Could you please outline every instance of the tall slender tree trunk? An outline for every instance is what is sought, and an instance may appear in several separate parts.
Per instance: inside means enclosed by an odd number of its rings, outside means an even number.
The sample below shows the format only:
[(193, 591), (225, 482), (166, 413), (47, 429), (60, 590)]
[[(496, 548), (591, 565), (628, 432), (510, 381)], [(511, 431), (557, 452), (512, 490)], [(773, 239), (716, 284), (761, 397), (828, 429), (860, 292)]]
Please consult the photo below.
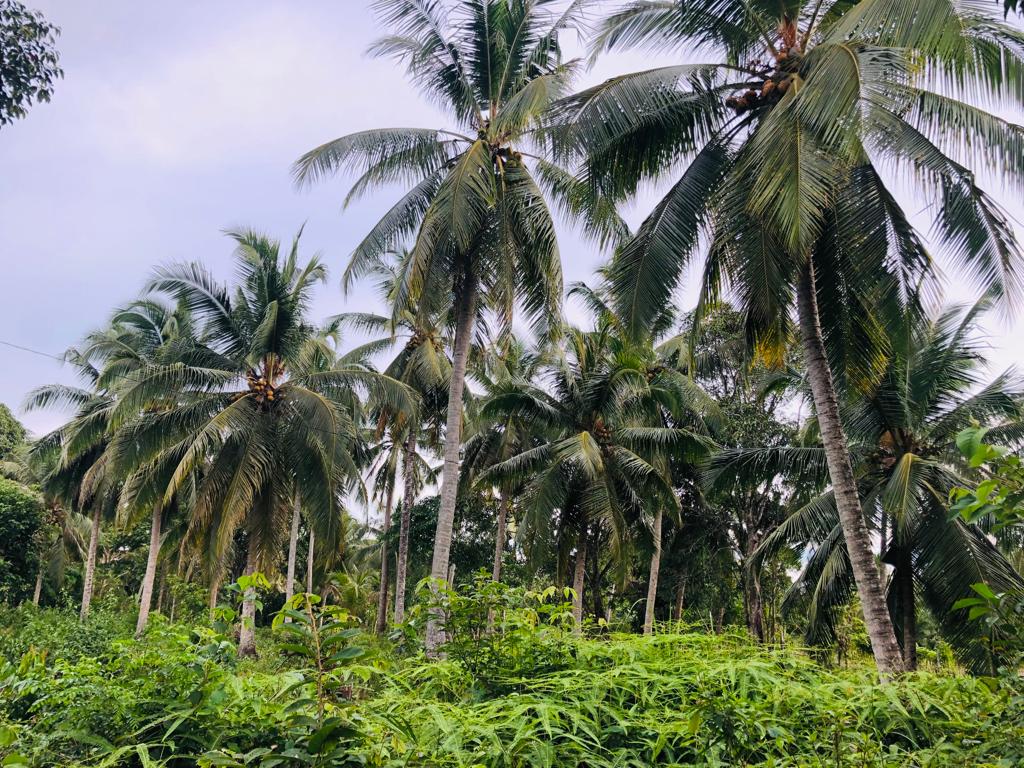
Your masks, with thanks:
[[(589, 537), (587, 557), (587, 562), (590, 572), (590, 585), (584, 584), (584, 591), (588, 591), (591, 597), (593, 616), (597, 619), (606, 616), (607, 612), (603, 597), (602, 589), (604, 572), (600, 566), (600, 560), (597, 546), (596, 537)], [(614, 584), (611, 592), (614, 596)]]
[(685, 574), (680, 577), (677, 588), (674, 615), (675, 621), (681, 621), (683, 617), (683, 613), (686, 587), (686, 578)]
[(888, 512), (883, 508), (881, 512), (879, 551), (877, 560), (880, 578), (884, 584), (886, 575), (886, 567), (884, 559), (888, 544)]
[[(297, 545), (301, 516), (301, 507), (299, 495), (296, 491), (294, 501), (289, 540), (288, 556), (286, 569), (285, 598), (287, 604), (294, 595), (295, 580), (297, 561)], [(290, 621), (287, 616), (284, 621)]]
[(315, 533), (311, 524), (310, 526), (308, 545), (308, 549), (306, 567), (307, 571), (306, 576), (306, 589), (307, 593), (313, 593), (314, 577), (314, 562), (315, 540)]
[(748, 629), (752, 637), (762, 644), (766, 638), (765, 629), (765, 623), (764, 606), (759, 574), (744, 567), (743, 583), (744, 587), (744, 600)]
[(897, 567), (894, 574), (899, 592), (901, 608), (902, 640), (902, 655), (905, 671), (913, 671), (917, 669), (917, 639), (916, 612), (912, 558), (910, 550), (906, 548), (900, 548)]
[(167, 571), (165, 567), (162, 571), (160, 578), (160, 586), (157, 599), (156, 610), (158, 613), (162, 613), (167, 591)]
[(42, 589), (45, 571), (45, 566), (41, 562), (37, 572), (32, 601), (34, 606), (38, 607), (40, 603)]
[(652, 634), (655, 617), (655, 607), (659, 576), (662, 547), (663, 510), (659, 507), (655, 517), (653, 530), (654, 548), (650, 564), (649, 577), (643, 632), (646, 636)]
[(412, 431), (404, 444), (403, 473), (403, 496), (400, 523), (398, 555), (396, 568), (394, 622), (399, 625), (404, 622), (411, 516), (411, 511), (416, 499), (416, 477), (415, 473), (416, 441), (416, 434)]
[(580, 633), (582, 629), (583, 611), (583, 596), (585, 580), (585, 572), (587, 556), (587, 547), (588, 543), (586, 526), (582, 526), (577, 541), (573, 583), (574, 594), (573, 598), (572, 611), (576, 633)]
[(83, 592), (80, 614), (81, 621), (87, 620), (93, 595), (100, 526), (100, 507), (97, 503), (94, 509), (91, 521), (90, 537), (83, 581)]
[(389, 570), (390, 563), (386, 537), (390, 530), (391, 525), (394, 489), (394, 482), (388, 490), (384, 515), (381, 547), (380, 588), (378, 593), (377, 612), (375, 627), (375, 632), (379, 635), (383, 635), (387, 626), (387, 617), (390, 575)]
[(161, 503), (155, 503), (152, 511), (149, 550), (142, 584), (139, 611), (135, 633), (136, 638), (141, 636), (145, 630), (147, 625), (152, 602), (152, 598), (160, 552), (162, 509)]
[(885, 676), (899, 673), (903, 667), (900, 651), (891, 622), (868, 531), (863, 515), (845, 435), (840, 420), (837, 396), (825, 351), (818, 310), (813, 262), (809, 259), (799, 282), (798, 293), (799, 322), (808, 377), (812, 392), (836, 503), (874, 657), (879, 672)]
[(743, 549), (742, 577), (744, 606), (748, 629), (752, 637), (762, 644), (766, 639), (764, 600), (760, 578), (760, 570), (750, 567), (751, 560), (760, 543), (761, 537), (755, 516), (751, 515), (746, 519)]
[(495, 541), (495, 551), (492, 569), (492, 581), (501, 582), (503, 560), (507, 543), (507, 521), (510, 505), (510, 498), (503, 490), (498, 507)]
[(209, 615), (211, 624), (215, 617), (215, 613), (219, 600), (219, 591), (221, 580), (221, 576), (218, 572), (216, 575), (211, 576), (208, 599)]
[[(435, 583), (444, 581), (448, 578), (450, 553), (459, 480), (462, 424), (462, 402), (469, 352), (475, 317), (477, 287), (473, 276), (467, 275), (457, 298), (457, 317), (447, 411), (441, 500), (436, 529), (431, 570), (431, 576)], [(426, 649), (429, 656), (436, 656), (444, 640), (443, 617), (438, 609), (433, 609), (428, 619), (426, 638)]]
[[(239, 633), (238, 653), (239, 657), (256, 656), (255, 640), (256, 590), (251, 587), (245, 590), (240, 615), (241, 623)], [(248, 545), (245, 571), (245, 575), (250, 576), (256, 571), (256, 556), (253, 538), (250, 534)]]

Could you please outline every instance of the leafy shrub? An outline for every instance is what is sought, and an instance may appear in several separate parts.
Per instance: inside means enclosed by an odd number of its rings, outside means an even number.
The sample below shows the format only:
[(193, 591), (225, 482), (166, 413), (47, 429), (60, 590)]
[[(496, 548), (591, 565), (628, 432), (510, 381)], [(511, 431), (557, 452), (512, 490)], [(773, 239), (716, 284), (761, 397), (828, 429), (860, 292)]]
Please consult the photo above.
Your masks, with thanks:
[(0, 655), (15, 662), (32, 649), (43, 651), (48, 659), (75, 662), (84, 657), (105, 659), (110, 653), (115, 640), (129, 638), (134, 627), (134, 616), (126, 612), (102, 607), (93, 611), (87, 623), (80, 622), (77, 610), (57, 608), (37, 609), (30, 605), (17, 608), (0, 607)]
[(6, 478), (0, 477), (0, 602), (16, 604), (30, 597), (38, 567), (36, 554), (35, 537), (43, 523), (42, 503), (38, 495), (26, 487)]
[[(493, 582), (489, 573), (481, 572), (461, 593), (446, 588), (434, 589), (435, 604), (444, 614), (444, 627), (448, 640), (445, 647), (447, 655), (461, 664), (484, 694), (491, 695), (514, 690), (526, 680), (567, 668), (572, 662), (573, 647), (570, 640), (572, 626), (571, 593), (567, 590), (559, 594), (553, 586), (539, 592)], [(425, 597), (432, 594), (428, 583), (421, 585)]]

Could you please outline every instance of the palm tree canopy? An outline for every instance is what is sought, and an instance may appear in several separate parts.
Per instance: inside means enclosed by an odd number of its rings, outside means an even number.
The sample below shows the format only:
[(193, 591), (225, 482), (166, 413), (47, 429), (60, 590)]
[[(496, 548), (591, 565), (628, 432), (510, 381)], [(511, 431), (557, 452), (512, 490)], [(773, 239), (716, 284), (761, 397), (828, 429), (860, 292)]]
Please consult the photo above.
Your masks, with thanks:
[(372, 45), (371, 54), (398, 59), (425, 96), (448, 112), (456, 122), (453, 128), (396, 128), (365, 131), (336, 139), (305, 154), (295, 165), (296, 180), (304, 184), (340, 171), (360, 174), (346, 198), (347, 203), (378, 187), (399, 184), (407, 190), (402, 198), (377, 223), (353, 252), (345, 277), (346, 285), (371, 271), (384, 253), (412, 238), (414, 243), (395, 297), (396, 312), (415, 299), (421, 313), (432, 314), (449, 305), (448, 298), (468, 278), (481, 286), (498, 316), (508, 323), (517, 301), (539, 330), (553, 328), (558, 315), (562, 292), (560, 260), (547, 198), (568, 214), (580, 218), (586, 231), (606, 242), (622, 236), (627, 230), (612, 205), (592, 194), (590, 187), (565, 169), (532, 153), (540, 116), (558, 98), (566, 94), (577, 63), (563, 60), (559, 37), (568, 30), (580, 29), (588, 1), (474, 0), (451, 7), (436, 0), (380, 0), (375, 5), (380, 22), (392, 32)]
[(785, 342), (796, 280), (810, 258), (817, 273), (825, 336), (834, 356), (842, 347), (852, 375), (868, 380), (884, 367), (885, 325), (913, 303), (917, 285), (934, 277), (931, 257), (887, 183), (885, 172), (896, 170), (912, 181), (912, 194), (934, 204), (932, 238), (953, 264), (1006, 298), (1019, 294), (1021, 255), (1004, 212), (979, 186), (973, 171), (995, 171), (1011, 190), (1019, 190), (1024, 176), (1024, 129), (973, 105), (970, 100), (1019, 105), (1024, 101), (1024, 32), (1000, 20), (993, 4), (929, 0), (898, 0), (749, 2), (636, 0), (604, 20), (593, 47), (596, 52), (630, 47), (691, 54), (701, 63), (678, 64), (617, 77), (556, 104), (551, 135), (562, 159), (583, 156), (592, 184), (616, 200), (633, 194), (643, 181), (676, 172), (675, 182), (618, 256), (613, 274), (618, 309), (632, 333), (641, 333), (667, 302), (693, 256), (706, 245), (699, 316), (730, 286), (746, 315), (750, 339), (766, 354)]
[(223, 558), (240, 526), (252, 537), (262, 567), (268, 567), (277, 553), (296, 490), (326, 546), (340, 535), (341, 497), (357, 478), (358, 424), (361, 416), (359, 392), (369, 392), (401, 409), (415, 410), (405, 386), (372, 370), (363, 360), (339, 357), (330, 344), (334, 329), (318, 330), (307, 319), (313, 287), (326, 279), (326, 270), (317, 257), (300, 262), (298, 235), (285, 252), (275, 240), (249, 230), (228, 233), (235, 242), (237, 284), (233, 290), (216, 282), (200, 264), (182, 264), (159, 269), (149, 286), (153, 293), (169, 296), (187, 309), (197, 326), (197, 343), (179, 349), (175, 360), (156, 360), (126, 378), (119, 390), (113, 421), (119, 425), (111, 447), (115, 463), (145, 468), (129, 486), (135, 506), (168, 503), (192, 482), (196, 483), (191, 526), (195, 534), (208, 533), (213, 559)]

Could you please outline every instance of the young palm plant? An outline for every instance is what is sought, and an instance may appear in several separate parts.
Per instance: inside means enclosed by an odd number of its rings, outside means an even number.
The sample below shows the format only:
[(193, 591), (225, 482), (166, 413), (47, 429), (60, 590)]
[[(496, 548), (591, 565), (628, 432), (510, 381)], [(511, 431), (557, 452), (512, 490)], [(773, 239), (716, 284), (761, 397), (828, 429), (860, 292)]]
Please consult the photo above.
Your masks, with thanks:
[[(138, 502), (169, 504), (193, 481), (196, 485), (190, 527), (209, 541), (211, 560), (220, 561), (230, 551), (237, 534), (245, 534), (245, 574), (274, 567), (297, 497), (319, 539), (330, 549), (340, 533), (341, 499), (359, 473), (353, 454), (358, 436), (358, 390), (368, 390), (398, 408), (413, 408), (404, 386), (359, 364), (338, 363), (326, 369), (305, 365), (308, 342), (315, 331), (306, 318), (313, 288), (327, 276), (317, 257), (300, 264), (297, 237), (284, 255), (278, 242), (248, 230), (229, 233), (236, 244), (237, 285), (233, 291), (219, 284), (197, 263), (159, 269), (149, 288), (178, 300), (190, 311), (204, 343), (173, 363), (146, 365), (121, 388), (113, 420), (118, 423), (112, 448), (117, 461), (138, 466), (149, 463), (165, 482), (140, 484)], [(239, 655), (255, 654), (255, 596), (250, 591), (243, 602)], [(172, 404), (155, 410), (154, 403)]]
[[(560, 103), (553, 138), (564, 154), (583, 153), (596, 187), (614, 199), (632, 194), (643, 181), (684, 169), (620, 255), (614, 277), (619, 309), (630, 329), (639, 332), (671, 297), (682, 272), (698, 249), (706, 251), (698, 315), (729, 285), (747, 318), (748, 336), (767, 359), (777, 358), (789, 332), (793, 304), (840, 517), (877, 665), (882, 672), (897, 672), (902, 665), (861, 510), (835, 394), (834, 375), (871, 380), (885, 366), (885, 319), (900, 313), (922, 278), (933, 277), (933, 263), (886, 180), (885, 171), (898, 169), (917, 196), (933, 201), (934, 241), (984, 288), (994, 286), (1009, 298), (1019, 287), (1020, 254), (1005, 215), (979, 187), (972, 169), (994, 171), (1017, 190), (1024, 172), (1024, 130), (964, 101), (967, 96), (1020, 105), (1024, 97), (1024, 33), (1002, 22), (989, 7), (943, 0), (795, 0), (747, 2), (636, 0), (606, 19), (593, 43), (595, 51), (632, 47), (706, 55), (705, 63), (680, 64), (618, 77)], [(831, 369), (825, 343), (834, 355)]]
[[(296, 179), (305, 183), (342, 170), (362, 173), (347, 197), (348, 203), (380, 185), (408, 184), (408, 191), (381, 219), (355, 249), (346, 274), (346, 283), (363, 275), (383, 253), (416, 236), (395, 306), (402, 312), (411, 298), (424, 316), (436, 315), (439, 308), (454, 306), (455, 322), (443, 461), (442, 489), (431, 574), (439, 582), (447, 578), (459, 473), (463, 393), (469, 349), (476, 318), (485, 301), (508, 324), (517, 301), (542, 335), (556, 327), (562, 291), (561, 265), (546, 195), (568, 213), (581, 215), (586, 231), (605, 239), (622, 233), (616, 211), (570, 173), (529, 152), (539, 115), (566, 90), (576, 64), (562, 59), (559, 35), (579, 26), (586, 1), (538, 3), (527, 0), (467, 0), (450, 9), (436, 0), (377, 0), (375, 7), (383, 24), (393, 31), (370, 48), (373, 54), (403, 61), (410, 79), (456, 121), (452, 128), (370, 130), (336, 139), (309, 152), (296, 163)], [(442, 640), (435, 614), (427, 629), (428, 648), (432, 653)]]
[[(1023, 586), (1024, 582), (982, 529), (948, 516), (950, 490), (971, 484), (956, 446), (957, 433), (974, 423), (990, 424), (1000, 439), (1018, 441), (1024, 426), (1024, 382), (1010, 370), (987, 380), (984, 376), (984, 345), (977, 337), (977, 319), (991, 303), (987, 297), (968, 309), (952, 306), (933, 318), (917, 319), (894, 349), (881, 381), (868, 393), (854, 393), (844, 412), (868, 525), (880, 542), (882, 562), (893, 568), (888, 583), (888, 607), (899, 636), (905, 668), (916, 669), (917, 625), (916, 606), (919, 599), (929, 608), (940, 630), (975, 669), (987, 670), (991, 660), (974, 626), (952, 607), (960, 599), (973, 595), (971, 585), (982, 581), (998, 592)], [(787, 545), (805, 546), (811, 554), (786, 600), (810, 599), (808, 640), (831, 640), (839, 611), (851, 598), (853, 576), (841, 529), (834, 493), (830, 490), (808, 500), (767, 538), (757, 554), (758, 560)], [(770, 468), (824, 480), (825, 458), (820, 448), (781, 447), (770, 451), (733, 451), (715, 458), (715, 473), (755, 474)]]

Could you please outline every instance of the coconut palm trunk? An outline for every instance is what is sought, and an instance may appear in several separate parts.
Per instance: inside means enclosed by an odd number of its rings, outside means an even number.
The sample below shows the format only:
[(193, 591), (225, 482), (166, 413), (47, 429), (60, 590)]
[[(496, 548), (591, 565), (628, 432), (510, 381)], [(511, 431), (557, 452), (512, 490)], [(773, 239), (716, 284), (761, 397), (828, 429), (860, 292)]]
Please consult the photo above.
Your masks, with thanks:
[(40, 602), (45, 570), (44, 564), (41, 563), (38, 570), (34, 588), (32, 601), (34, 606), (38, 607)]
[(745, 611), (748, 629), (752, 637), (759, 642), (765, 642), (766, 638), (763, 596), (758, 572), (745, 569), (744, 580), (743, 578)]
[[(449, 561), (459, 480), (462, 421), (462, 402), (469, 352), (475, 317), (477, 288), (474, 276), (466, 274), (458, 298), (458, 307), (446, 423), (441, 501), (435, 536), (431, 572), (431, 576), (435, 583), (446, 581), (449, 576)], [(445, 638), (442, 623), (443, 615), (436, 609), (431, 612), (427, 625), (426, 644), (428, 655), (435, 655)]]
[(386, 629), (390, 575), (389, 570), (389, 556), (386, 538), (391, 526), (394, 487), (393, 482), (388, 490), (384, 515), (381, 546), (380, 587), (378, 592), (377, 611), (375, 626), (375, 632), (379, 635), (383, 635)]
[(311, 525), (310, 527), (308, 546), (308, 551), (306, 565), (306, 589), (307, 593), (313, 593), (314, 575), (314, 562), (315, 540), (315, 534)]
[(396, 568), (394, 620), (395, 624), (401, 624), (404, 620), (409, 547), (409, 540), (411, 521), (411, 511), (416, 499), (416, 486), (414, 464), (416, 456), (416, 434), (410, 434), (405, 443), (404, 449), (403, 470), (404, 490), (400, 523), (398, 555)]
[(811, 387), (837, 508), (876, 665), (883, 675), (899, 674), (904, 667), (888, 610), (867, 527), (863, 515), (846, 439), (839, 416), (838, 400), (825, 351), (817, 303), (814, 264), (809, 259), (800, 278), (797, 292), (799, 321), (808, 379)]
[(686, 589), (686, 576), (684, 575), (680, 577), (677, 587), (674, 611), (674, 617), (675, 621), (682, 621)]
[(149, 549), (146, 566), (142, 583), (139, 611), (135, 633), (136, 637), (140, 637), (146, 628), (150, 612), (160, 551), (162, 508), (162, 504), (156, 503), (153, 508), (151, 522)]
[[(297, 544), (301, 514), (301, 506), (298, 494), (296, 493), (290, 530), (288, 555), (286, 572), (285, 595), (286, 602), (290, 601), (294, 594), (295, 579), (297, 560)], [(289, 621), (286, 617), (285, 621)]]
[(659, 507), (655, 517), (652, 535), (654, 540), (654, 551), (651, 558), (643, 631), (644, 635), (652, 635), (655, 616), (655, 608), (662, 550), (663, 510)]
[(510, 500), (507, 494), (503, 492), (499, 501), (496, 531), (495, 552), (492, 570), (492, 580), (499, 583), (501, 580), (503, 560), (507, 541), (507, 521), (510, 505)]
[(917, 669), (917, 655), (916, 651), (917, 635), (913, 569), (911, 551), (907, 548), (901, 548), (898, 557), (898, 563), (894, 576), (899, 594), (901, 610), (903, 664), (906, 671), (913, 671)]
[(219, 592), (221, 576), (218, 574), (211, 577), (208, 599), (209, 615), (211, 624), (215, 618), (215, 614), (219, 599)]
[(583, 609), (583, 597), (588, 543), (586, 526), (582, 526), (578, 536), (576, 550), (577, 550), (574, 570), (573, 587), (574, 592), (572, 608), (574, 623), (574, 630), (577, 634), (582, 631)]
[[(256, 589), (249, 586), (244, 592), (241, 610), (238, 649), (238, 657), (256, 656), (255, 633), (256, 595)], [(245, 575), (250, 576), (256, 572), (256, 554), (254, 540), (250, 535), (247, 552)]]
[(100, 508), (98, 504), (94, 509), (91, 521), (90, 537), (87, 554), (83, 584), (83, 591), (80, 615), (82, 621), (87, 620), (93, 595), (99, 536), (100, 532)]

